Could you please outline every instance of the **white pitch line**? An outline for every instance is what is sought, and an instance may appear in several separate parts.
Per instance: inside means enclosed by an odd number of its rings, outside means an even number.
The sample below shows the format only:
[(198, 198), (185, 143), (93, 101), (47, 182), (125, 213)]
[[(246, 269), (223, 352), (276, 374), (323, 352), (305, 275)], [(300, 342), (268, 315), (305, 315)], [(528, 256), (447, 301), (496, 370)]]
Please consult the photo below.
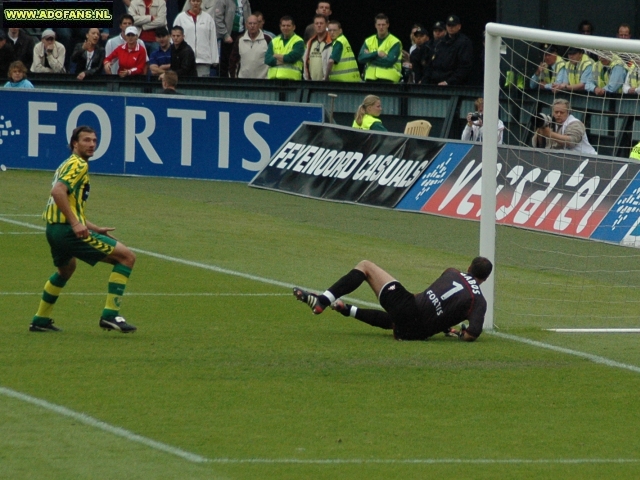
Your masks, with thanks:
[[(126, 297), (135, 296), (140, 296), (187, 297), (198, 296), (205, 297), (259, 297), (282, 296), (288, 296), (291, 294), (285, 293), (216, 293), (145, 293), (127, 292)], [(42, 292), (0, 292), (0, 296), (37, 296), (42, 294)], [(70, 292), (65, 292), (64, 296), (104, 296), (106, 292), (94, 293)]]
[(41, 235), (41, 232), (0, 232), (0, 235)]
[(640, 328), (556, 328), (554, 329), (545, 329), (546, 331), (550, 331), (558, 333), (640, 333)]
[(110, 425), (85, 414), (76, 412), (65, 407), (0, 386), (0, 394), (43, 408), (47, 410), (73, 419), (87, 425), (147, 446), (182, 458), (191, 462), (199, 463), (208, 462), (209, 459), (193, 453), (139, 435), (122, 428)]
[(466, 459), (447, 458), (439, 459), (434, 458), (418, 459), (297, 459), (293, 458), (273, 459), (241, 459), (218, 458), (207, 460), (211, 463), (226, 464), (327, 464), (331, 465), (342, 464), (458, 464), (576, 464), (617, 464), (640, 463), (640, 459), (627, 458), (599, 459), (580, 458), (574, 459)]

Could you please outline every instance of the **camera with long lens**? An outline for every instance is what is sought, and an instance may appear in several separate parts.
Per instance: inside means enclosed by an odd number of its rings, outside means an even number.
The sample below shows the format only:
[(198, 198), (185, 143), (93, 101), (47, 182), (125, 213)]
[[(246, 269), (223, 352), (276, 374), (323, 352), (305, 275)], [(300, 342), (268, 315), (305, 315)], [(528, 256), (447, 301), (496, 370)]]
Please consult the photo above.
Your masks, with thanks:
[(540, 113), (534, 117), (534, 128), (536, 129), (549, 127), (552, 121), (551, 117), (548, 114)]
[(471, 121), (477, 121), (483, 118), (483, 114), (479, 112), (470, 112), (471, 118), (470, 116)]

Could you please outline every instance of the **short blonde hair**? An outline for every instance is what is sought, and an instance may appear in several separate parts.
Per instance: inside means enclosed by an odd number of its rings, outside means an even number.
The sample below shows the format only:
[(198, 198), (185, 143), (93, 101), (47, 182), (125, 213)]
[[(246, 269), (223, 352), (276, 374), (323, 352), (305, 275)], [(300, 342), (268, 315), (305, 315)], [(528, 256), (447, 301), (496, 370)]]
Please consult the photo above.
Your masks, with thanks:
[(12, 71), (17, 70), (21, 72), (23, 74), (24, 78), (26, 78), (28, 70), (27, 69), (23, 62), (18, 60), (13, 62), (9, 65), (8, 72), (8, 78), (11, 78), (11, 75)]

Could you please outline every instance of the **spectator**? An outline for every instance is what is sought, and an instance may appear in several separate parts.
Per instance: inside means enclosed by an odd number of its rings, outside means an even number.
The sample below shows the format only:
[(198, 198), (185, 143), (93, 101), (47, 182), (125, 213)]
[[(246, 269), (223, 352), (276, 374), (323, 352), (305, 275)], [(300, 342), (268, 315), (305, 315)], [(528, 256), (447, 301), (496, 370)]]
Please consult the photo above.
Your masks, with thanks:
[(584, 91), (587, 83), (591, 80), (594, 61), (579, 48), (571, 47), (567, 50), (567, 56), (569, 60), (565, 65), (567, 72), (567, 82), (563, 83), (555, 83), (551, 86), (553, 91)]
[(433, 51), (433, 48), (438, 42), (446, 37), (447, 32), (445, 23), (441, 21), (437, 21), (432, 28), (433, 36), (430, 47)]
[(4, 88), (28, 88), (33, 89), (34, 87), (32, 83), (27, 79), (27, 68), (19, 59), (10, 64), (8, 70), (8, 75), (9, 81), (5, 83)]
[(588, 35), (593, 35), (595, 31), (595, 28), (592, 23), (588, 20), (584, 20), (580, 22), (580, 23), (577, 30), (579, 34)]
[[(329, 21), (332, 13), (331, 6), (331, 2), (327, 1), (319, 1), (315, 13), (317, 15), (322, 15)], [(315, 20), (315, 16), (313, 22), (305, 28), (303, 35), (304, 44), (307, 45), (309, 40), (315, 35), (315, 28), (314, 24)]]
[(173, 70), (168, 70), (160, 75), (160, 81), (161, 79), (163, 89), (162, 94), (181, 95), (181, 93), (176, 91), (176, 89), (178, 82), (178, 76)]
[(32, 72), (41, 73), (64, 73), (65, 53), (66, 55), (65, 47), (60, 43), (55, 40), (55, 33), (52, 29), (47, 29), (42, 32), (42, 40), (34, 47), (33, 56), (33, 63), (31, 69)]
[[(202, 12), (209, 14), (215, 21), (215, 11), (217, 0), (203, 0), (201, 8)], [(185, 0), (182, 10), (183, 12), (187, 12), (191, 6), (188, 0)], [(175, 19), (174, 24), (175, 26)]]
[(348, 41), (344, 35), (340, 22), (333, 20), (329, 22), (328, 31), (332, 41), (332, 52), (327, 67), (327, 80), (334, 82), (360, 82), (361, 80), (359, 69), (352, 49)]
[(105, 51), (99, 44), (101, 33), (98, 28), (89, 28), (86, 34), (86, 40), (82, 43), (78, 43), (75, 47), (71, 57), (71, 63), (75, 65), (75, 73), (79, 72), (77, 76), (77, 80), (82, 80), (88, 76), (98, 74), (103, 72), (103, 64), (105, 56)]
[(632, 37), (631, 28), (629, 24), (623, 23), (618, 27), (617, 34), (617, 38), (626, 39), (631, 39)]
[(401, 63), (402, 45), (399, 39), (393, 35), (389, 33), (389, 18), (384, 14), (378, 14), (375, 18), (375, 26), (377, 33), (366, 39), (358, 55), (358, 62), (365, 65), (364, 78), (365, 81), (376, 81), (398, 83), (403, 75), (401, 73), (402, 69)]
[(218, 40), (220, 40), (220, 51), (219, 76), (225, 78), (229, 77), (229, 61), (234, 42), (244, 34), (245, 25), (249, 16), (251, 15), (251, 8), (248, 0), (216, 0), (214, 16)]
[(473, 46), (470, 40), (467, 36), (460, 32), (462, 27), (459, 17), (455, 15), (450, 15), (446, 22), (446, 26), (447, 34), (435, 44), (430, 65), (428, 69), (428, 73), (427, 78), (423, 79), (423, 83), (427, 83), (440, 86), (455, 85), (462, 85), (466, 84), (471, 73), (473, 62)]
[(363, 102), (357, 109), (352, 127), (353, 128), (364, 130), (387, 131), (379, 118), (382, 112), (381, 99), (374, 95), (368, 95), (363, 101)]
[(279, 35), (269, 44), (265, 57), (265, 62), (269, 67), (267, 78), (271, 80), (293, 80), (298, 81), (302, 79), (303, 64), (302, 59), (304, 52), (305, 46), (302, 38), (295, 34), (295, 24), (293, 19), (289, 16), (283, 16), (280, 21), (280, 25), (281, 35)]
[(133, 19), (133, 25), (142, 30), (139, 34), (139, 39), (143, 41), (148, 55), (150, 55), (158, 49), (160, 45), (156, 42), (155, 29), (167, 26), (167, 8), (165, 0), (132, 0), (128, 10)]
[(153, 75), (159, 75), (171, 69), (171, 40), (168, 29), (165, 27), (161, 27), (155, 30), (156, 41), (160, 48), (150, 55), (149, 65), (150, 73)]
[(259, 27), (260, 23), (256, 15), (250, 15), (247, 20), (245, 32), (242, 36), (235, 41), (229, 64), (229, 73), (231, 78), (243, 78), (266, 79), (268, 71), (268, 67), (265, 63), (265, 54), (273, 38), (263, 32)]
[(415, 43), (415, 48), (410, 53), (410, 62), (412, 75), (414, 83), (422, 83), (423, 79), (428, 75), (428, 69), (431, 59), (431, 49), (429, 45), (429, 39), (427, 31), (421, 28), (419, 28), (412, 33)]
[[(134, 19), (132, 15), (128, 14), (123, 14), (119, 19), (120, 34), (108, 40), (105, 49), (105, 55), (108, 56), (118, 47), (126, 43), (126, 37), (125, 32), (128, 27), (133, 26)], [(111, 74), (118, 74), (119, 68), (118, 59), (116, 57), (111, 63)], [(144, 48), (144, 42), (138, 38), (138, 44)], [(146, 60), (149, 60), (147, 56)], [(109, 73), (107, 70), (105, 73)]]
[[(482, 142), (483, 140), (483, 116), (484, 102), (483, 98), (478, 98), (474, 103), (476, 111), (468, 114), (467, 117), (467, 124), (464, 129), (462, 135), (461, 140), (465, 141)], [(503, 122), (498, 119), (498, 144), (503, 144), (503, 134), (505, 127)]]
[(565, 63), (559, 55), (557, 46), (553, 45), (548, 45), (544, 51), (543, 60), (538, 67), (535, 74), (531, 77), (530, 84), (530, 89), (538, 88), (551, 90), (554, 84), (569, 84)]
[(593, 93), (598, 96), (603, 96), (609, 93), (621, 93), (627, 74), (624, 62), (616, 55), (612, 55), (612, 58), (607, 58), (599, 55), (599, 61), (595, 63), (592, 69), (592, 77), (585, 87), (588, 92)]
[(259, 29), (266, 35), (267, 35), (273, 39), (277, 36), (273, 33), (265, 29), (264, 30), (265, 20), (263, 13), (259, 11), (255, 11), (254, 14), (257, 18), (259, 23)]
[(424, 28), (421, 24), (417, 23), (414, 23), (412, 27), (410, 33), (410, 39), (411, 45), (409, 51), (408, 50), (409, 55), (417, 48), (415, 36), (415, 33), (419, 30), (424, 30)]
[(134, 26), (129, 26), (125, 31), (126, 43), (118, 47), (110, 54), (105, 58), (104, 65), (105, 72), (111, 71), (111, 62), (116, 59), (118, 60), (118, 74), (121, 78), (133, 76), (145, 75), (147, 69), (146, 65), (147, 57), (145, 47), (139, 43), (138, 34), (138, 29)]
[(305, 80), (323, 81), (327, 76), (327, 68), (332, 49), (332, 41), (330, 36), (327, 31), (327, 18), (317, 13), (314, 19), (315, 33), (307, 43), (303, 59)]
[(569, 150), (574, 152), (591, 155), (592, 154), (598, 154), (588, 141), (585, 125), (571, 114), (570, 105), (568, 101), (564, 99), (556, 99), (552, 105), (552, 114), (555, 122), (553, 127), (545, 122), (545, 125), (537, 128), (532, 141), (534, 147), (540, 145), (539, 140), (544, 141), (545, 148)]
[(184, 40), (184, 29), (180, 26), (174, 26), (171, 31), (171, 36), (173, 43), (171, 47), (171, 70), (175, 72), (179, 77), (190, 76), (197, 76), (198, 74), (196, 66), (195, 54), (193, 50)]
[(8, 75), (9, 66), (16, 60), (15, 54), (11, 43), (8, 43), (4, 31), (0, 29), (0, 78), (5, 77)]
[(213, 65), (218, 64), (219, 60), (219, 56), (216, 32), (216, 27), (213, 18), (208, 14), (203, 12), (201, 8), (202, 0), (189, 0), (191, 7), (187, 12), (180, 13), (175, 19), (174, 26), (182, 26), (184, 33), (185, 41), (193, 50), (195, 54), (197, 75), (199, 77), (207, 77), (211, 76), (211, 69)]
[(31, 68), (33, 61), (33, 55), (35, 44), (34, 39), (23, 30), (19, 28), (9, 28), (7, 32), (7, 40), (12, 46), (16, 59), (22, 61), (25, 66), (29, 69)]

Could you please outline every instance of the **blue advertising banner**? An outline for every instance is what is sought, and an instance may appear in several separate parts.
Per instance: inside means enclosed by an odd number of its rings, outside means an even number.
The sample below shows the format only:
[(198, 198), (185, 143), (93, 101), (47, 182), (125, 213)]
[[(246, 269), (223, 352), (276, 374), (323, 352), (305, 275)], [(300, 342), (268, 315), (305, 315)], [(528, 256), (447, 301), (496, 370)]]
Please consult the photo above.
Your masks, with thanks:
[(272, 155), (304, 121), (322, 122), (324, 109), (319, 105), (172, 97), (156, 95), (97, 94), (9, 89), (0, 89), (0, 158), (8, 168), (55, 170), (69, 154), (68, 143), (71, 133), (76, 126), (85, 124), (97, 129), (99, 141), (98, 149), (90, 161), (92, 173), (123, 174), (242, 181), (248, 182), (268, 163)]

